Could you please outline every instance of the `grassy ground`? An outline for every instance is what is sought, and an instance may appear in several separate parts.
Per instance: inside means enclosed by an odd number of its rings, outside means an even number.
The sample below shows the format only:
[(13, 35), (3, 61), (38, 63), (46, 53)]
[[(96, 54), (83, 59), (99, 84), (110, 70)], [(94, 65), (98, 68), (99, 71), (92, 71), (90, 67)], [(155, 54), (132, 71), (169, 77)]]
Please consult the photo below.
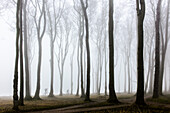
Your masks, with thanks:
[[(92, 104), (86, 104), (85, 106), (81, 106), (80, 109), (85, 109), (98, 107), (99, 109), (98, 109), (89, 112), (92, 113), (104, 113), (102, 112), (109, 113), (113, 113), (111, 112), (118, 113), (170, 113), (170, 95), (161, 96), (161, 97), (157, 99), (153, 99), (150, 97), (146, 99), (147, 106), (138, 106), (134, 104), (135, 98), (134, 94), (118, 94), (117, 96), (121, 103), (118, 105), (111, 104), (106, 102), (106, 101), (108, 98), (108, 96), (102, 96), (104, 95), (98, 96), (94, 94), (91, 96), (92, 101), (98, 102), (98, 103), (94, 105)], [(52, 98), (42, 97), (43, 100), (39, 100), (25, 101), (25, 106), (19, 106), (20, 112), (26, 112), (43, 110), (54, 109), (59, 108), (76, 105), (83, 104), (84, 102), (84, 100), (77, 96), (70, 96), (64, 95), (66, 96), (57, 96), (54, 98)], [(6, 97), (0, 97), (0, 112), (16, 112), (12, 110), (13, 103), (12, 102), (12, 98)], [(116, 106), (113, 108), (108, 108), (108, 110), (106, 106)], [(100, 109), (101, 108), (105, 106), (106, 108), (107, 109)]]
[[(57, 97), (53, 98), (42, 97), (42, 100), (37, 100), (25, 101), (24, 104), (26, 105), (19, 107), (20, 111), (21, 112), (32, 111), (45, 110), (50, 109), (54, 109), (68, 106), (80, 104), (84, 103), (84, 100), (76, 96), (55, 96)], [(12, 100), (11, 98), (7, 98), (1, 97), (0, 100), (0, 112), (12, 112), (10, 113), (16, 112), (12, 110), (13, 105)]]

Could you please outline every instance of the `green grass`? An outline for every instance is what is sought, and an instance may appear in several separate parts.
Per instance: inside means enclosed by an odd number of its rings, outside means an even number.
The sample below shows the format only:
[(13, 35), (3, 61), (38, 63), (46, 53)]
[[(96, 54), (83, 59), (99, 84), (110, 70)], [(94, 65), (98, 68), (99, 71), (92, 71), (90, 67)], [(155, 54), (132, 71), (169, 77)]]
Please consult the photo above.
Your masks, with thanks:
[[(69, 106), (76, 105), (84, 103), (84, 100), (78, 97), (71, 97), (73, 98), (69, 97), (71, 98), (65, 97), (66, 98), (62, 97), (58, 98), (59, 97), (55, 98), (49, 98), (45, 97), (45, 98), (42, 99), (44, 100), (37, 100), (25, 101), (24, 104), (26, 105), (22, 106), (19, 106), (19, 111), (22, 112), (37, 111), (42, 110), (46, 110), (60, 108)], [(4, 104), (0, 104), (0, 113), (6, 112), (9, 113), (13, 113), (16, 111), (12, 110), (13, 104), (12, 105), (12, 100), (7, 102), (6, 103), (4, 99), (3, 103), (4, 101)]]
[(154, 98), (148, 98), (147, 101), (158, 103), (165, 104), (170, 104), (170, 95), (163, 95), (165, 96), (160, 96), (160, 97), (156, 99)]

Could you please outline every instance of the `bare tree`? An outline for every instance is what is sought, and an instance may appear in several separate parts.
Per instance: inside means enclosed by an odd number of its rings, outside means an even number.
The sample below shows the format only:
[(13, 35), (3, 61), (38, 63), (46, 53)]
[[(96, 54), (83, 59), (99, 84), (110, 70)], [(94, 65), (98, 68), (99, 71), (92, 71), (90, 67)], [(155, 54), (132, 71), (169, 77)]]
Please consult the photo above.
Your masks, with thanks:
[(15, 66), (14, 73), (13, 88), (13, 108), (14, 110), (18, 110), (18, 66), (19, 52), (19, 41), (20, 29), (20, 25), (19, 27), (20, 23), (19, 25), (20, 16), (20, 12), (19, 14), (20, 10), (20, 5), (21, 3), (20, 2), (22, 1), (18, 0), (17, 0), (17, 4), (16, 17), (16, 53)]
[(118, 103), (118, 100), (115, 92), (114, 83), (114, 38), (113, 33), (114, 27), (113, 14), (114, 10), (113, 5), (113, 0), (109, 0), (109, 97), (108, 102), (113, 103)]
[(70, 83), (71, 89), (71, 96), (73, 93), (73, 59), (75, 51), (75, 45), (73, 43), (73, 49), (72, 53), (70, 57), (70, 61), (71, 73), (71, 83), (70, 81), (71, 85)]
[[(49, 97), (54, 97), (53, 89), (54, 73), (54, 45), (57, 35), (57, 26), (59, 22), (63, 12), (65, 1), (64, 1), (63, 5), (60, 0), (58, 3), (53, 0), (52, 2), (52, 6), (51, 8), (48, 4), (47, 8), (47, 12), (49, 23), (49, 29), (48, 29), (50, 40), (50, 59), (51, 75), (51, 81)], [(56, 10), (56, 6), (58, 6), (58, 11)]]
[(26, 91), (25, 89), (26, 93), (25, 100), (29, 100), (33, 98), (31, 97), (30, 92), (30, 73), (29, 60), (28, 53), (29, 55), (28, 48), (29, 48), (28, 43), (28, 35), (27, 30), (28, 32), (28, 28), (27, 23), (28, 25), (27, 17), (27, 13), (28, 15), (27, 10), (27, 2), (28, 4), (27, 0), (25, 0), (23, 9), (24, 11), (24, 15), (23, 13), (24, 17), (24, 51), (25, 65), (24, 64), (25, 68), (25, 77), (26, 87)]
[(156, 34), (156, 39), (155, 44), (156, 42), (155, 47), (155, 74), (154, 85), (153, 98), (158, 98), (159, 96), (159, 80), (160, 76), (159, 78), (160, 70), (160, 34), (159, 30), (160, 26), (160, 17), (161, 3), (162, 0), (159, 0), (157, 6), (157, 11), (155, 24)]
[(159, 93), (161, 96), (162, 94), (163, 80), (164, 70), (165, 66), (163, 65), (165, 65), (165, 61), (167, 50), (168, 45), (169, 41), (168, 31), (169, 25), (169, 6), (170, 2), (168, 0), (167, 7), (166, 16), (165, 23), (166, 21), (165, 28), (165, 34), (163, 37), (162, 29), (163, 29), (161, 24), (160, 26), (161, 32), (161, 36), (162, 48), (161, 46), (162, 50), (161, 49), (162, 53), (161, 58), (160, 69), (160, 83), (159, 90), (160, 88)]
[[(45, 4), (45, 0), (43, 0), (42, 3), (42, 7), (41, 9), (40, 3), (39, 1), (35, 1), (35, 5), (32, 1), (32, 3), (35, 9), (35, 14), (33, 15), (34, 21), (36, 28), (37, 37), (38, 43), (38, 61), (37, 76), (37, 86), (36, 91), (34, 97), (34, 99), (40, 99), (39, 95), (40, 91), (40, 81), (41, 69), (42, 53), (42, 40), (44, 36), (46, 28), (46, 11)], [(39, 15), (37, 20), (37, 17), (39, 11), (40, 15)], [(43, 27), (40, 26), (43, 24)]]
[(22, 0), (20, 2), (21, 6), (20, 4), (20, 94), (19, 105), (23, 106), (24, 104), (24, 73), (23, 70), (24, 72), (23, 67), (23, 36), (22, 29), (23, 31), (22, 22), (22, 10), (23, 4)]
[(138, 78), (137, 85), (138, 83), (137, 88), (136, 102), (135, 103), (139, 105), (143, 105), (145, 104), (144, 97), (144, 70), (143, 55), (143, 36), (144, 38), (143, 31), (143, 25), (145, 14), (145, 0), (136, 0), (137, 15), (138, 19), (138, 43), (137, 58), (137, 72)]
[(71, 30), (71, 26), (70, 21), (68, 17), (69, 16), (67, 12), (69, 11), (64, 10), (66, 11), (62, 13), (65, 13), (63, 14), (61, 19), (63, 20), (59, 22), (59, 26), (60, 26), (59, 30), (60, 32), (58, 36), (60, 38), (58, 38), (59, 40), (57, 41), (58, 49), (58, 54), (55, 56), (57, 56), (58, 66), (60, 77), (60, 96), (64, 95), (63, 94), (63, 83), (64, 67), (65, 61), (67, 56), (69, 47), (70, 45), (70, 41), (69, 39)]
[(81, 2), (81, 4), (84, 16), (85, 20), (85, 24), (86, 34), (86, 44), (87, 58), (87, 81), (86, 94), (85, 101), (90, 101), (90, 54), (89, 39), (89, 26), (87, 12), (88, 4), (88, 0), (86, 0), (85, 5), (83, 0), (79, 1)]
[[(84, 30), (84, 17), (82, 13), (83, 13), (82, 10), (81, 6), (77, 5), (76, 4), (75, 0), (73, 0), (74, 4), (74, 9), (78, 15), (77, 17), (78, 19), (77, 23), (78, 29), (78, 38), (79, 36), (78, 41), (78, 45), (79, 43), (78, 47), (80, 48), (80, 66), (81, 80), (81, 97), (85, 97), (84, 91), (84, 87), (83, 84), (84, 86), (83, 81), (84, 83), (83, 78), (83, 44)], [(77, 60), (79, 59), (78, 57)], [(78, 2), (77, 4), (79, 4)], [(79, 58), (79, 55), (78, 56)]]

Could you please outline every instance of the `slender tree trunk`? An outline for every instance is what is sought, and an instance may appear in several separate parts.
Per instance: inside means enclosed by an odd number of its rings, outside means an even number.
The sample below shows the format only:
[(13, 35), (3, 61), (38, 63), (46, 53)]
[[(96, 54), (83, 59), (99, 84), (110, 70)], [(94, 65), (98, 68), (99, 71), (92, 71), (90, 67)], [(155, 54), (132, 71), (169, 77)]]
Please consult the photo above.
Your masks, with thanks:
[(71, 63), (71, 96), (73, 93), (73, 63)]
[(27, 9), (26, 11), (27, 5), (27, 0), (25, 0), (24, 7), (24, 51), (25, 65), (25, 77), (26, 87), (26, 91), (25, 89), (26, 93), (25, 100), (31, 100), (32, 98), (30, 94), (30, 75), (29, 70), (30, 72), (28, 57), (28, 41), (27, 26)]
[(129, 61), (130, 63), (129, 54), (128, 57), (128, 61), (127, 59), (128, 69), (128, 94), (130, 94), (130, 80), (131, 82), (130, 77), (130, 68)]
[(101, 50), (99, 50), (100, 52), (99, 51), (100, 57), (99, 61), (100, 59), (99, 63), (100, 61), (99, 68), (100, 74), (99, 83), (98, 94), (100, 95), (101, 86), (102, 76), (102, 72), (103, 64), (103, 60), (101, 56), (102, 56)]
[(63, 72), (64, 64), (62, 63), (61, 71), (60, 78), (60, 96), (64, 95), (63, 94), (62, 90), (63, 88)]
[(80, 43), (78, 39), (78, 41), (77, 54), (77, 62), (78, 70), (77, 77), (78, 75), (77, 82), (77, 91), (76, 96), (79, 96), (79, 87), (80, 73), (80, 69), (79, 56), (79, 43)]
[(16, 17), (16, 51), (15, 66), (14, 73), (13, 88), (13, 108), (14, 110), (18, 110), (18, 66), (19, 52), (19, 36), (20, 32), (19, 21), (20, 17), (19, 19), (20, 15), (19, 17), (20, 5), (20, 0), (17, 0), (17, 4)]
[(160, 35), (159, 31), (160, 21), (160, 14), (161, 0), (159, 0), (157, 6), (157, 12), (155, 25), (156, 29), (156, 39), (155, 44), (156, 42), (155, 47), (156, 45), (155, 50), (155, 76), (154, 85), (153, 98), (158, 98), (159, 96), (159, 85), (160, 71)]
[(20, 9), (20, 98), (19, 103), (22, 107), (24, 104), (24, 79), (23, 64), (23, 41), (22, 26), (22, 0), (21, 0), (20, 4), (21, 2)]
[(86, 62), (85, 57), (86, 59), (86, 52), (84, 50), (84, 93), (86, 90)]
[(113, 0), (109, 0), (109, 97), (108, 102), (111, 103), (118, 103), (118, 100), (115, 92), (114, 83), (114, 38), (113, 33), (114, 27), (113, 29), (114, 24), (113, 17), (113, 8), (114, 10), (113, 5)]
[(37, 100), (41, 99), (39, 95), (40, 93), (40, 81), (41, 69), (41, 65), (42, 61), (41, 63), (42, 59), (42, 39), (38, 39), (39, 55), (38, 53), (38, 63), (37, 76), (37, 86), (36, 91), (34, 97), (34, 99), (39, 99)]
[[(83, 36), (81, 36), (80, 43), (80, 61), (81, 75), (81, 97), (85, 98), (83, 97), (85, 97), (83, 83), (83, 54), (82, 56), (83, 52)], [(83, 30), (83, 32), (84, 32), (84, 31)]]
[(81, 0), (81, 5), (82, 7), (85, 20), (85, 24), (86, 34), (86, 44), (87, 58), (87, 81), (86, 94), (85, 101), (90, 101), (90, 54), (89, 39), (89, 26), (87, 12), (88, 4), (88, 0), (86, 0), (86, 7), (84, 4), (83, 0)]
[[(46, 27), (46, 15), (45, 4), (45, 0), (42, 0), (43, 2), (41, 10), (42, 10), (38, 20), (38, 26), (37, 23), (36, 16), (34, 16), (34, 21), (36, 25), (37, 34), (38, 46), (38, 53), (39, 51), (38, 56), (38, 60), (37, 75), (37, 84), (36, 91), (34, 97), (34, 99), (40, 100), (41, 99), (39, 95), (40, 93), (40, 80), (41, 70), (42, 56), (42, 40), (45, 33)], [(44, 23), (43, 30), (42, 28), (42, 33), (40, 33), (41, 23), (42, 18), (43, 17)]]
[(151, 61), (152, 57), (151, 52), (151, 47), (150, 49), (149, 56), (148, 69), (146, 82), (145, 87), (145, 95), (147, 92), (149, 80), (149, 74), (151, 70), (150, 67), (151, 69), (151, 63), (152, 59)]
[(50, 92), (48, 96), (49, 97), (54, 97), (53, 88), (54, 74), (54, 44), (52, 39), (52, 37), (50, 42), (51, 44), (50, 43), (51, 47), (50, 55), (51, 57), (50, 61), (51, 73), (51, 79)]
[(165, 60), (167, 48), (169, 40), (168, 39), (168, 33), (169, 19), (169, 6), (170, 2), (168, 0), (168, 2), (167, 5), (168, 3), (167, 10), (166, 25), (165, 32), (166, 30), (165, 37), (165, 41), (163, 41), (163, 35), (162, 38), (162, 57), (161, 62), (162, 60), (161, 64), (160, 75), (160, 87), (159, 94), (162, 95), (162, 91), (163, 81), (164, 70)]
[(124, 82), (125, 80), (124, 85), (124, 93), (126, 93), (126, 83), (127, 85), (126, 80), (126, 60), (125, 62), (124, 68), (125, 72), (124, 70), (125, 77)]
[[(139, 0), (136, 0), (137, 8), (138, 24), (138, 45), (137, 60), (137, 71), (138, 79), (137, 90), (136, 101), (135, 103), (139, 105), (143, 105), (145, 104), (144, 97), (144, 71), (143, 56), (143, 36), (144, 38), (143, 33), (143, 25), (145, 14), (145, 0), (140, 0), (140, 2), (139, 4)], [(139, 7), (140, 5), (140, 9)]]
[(106, 55), (107, 57), (106, 53), (106, 49), (105, 51), (105, 96), (107, 96), (107, 60)]
[(153, 91), (153, 79), (154, 65), (154, 53), (152, 53), (152, 61), (150, 62), (152, 62), (151, 66), (150, 75), (150, 81), (149, 84), (150, 82), (149, 89), (148, 93), (152, 93)]
[(165, 94), (167, 91), (167, 82), (166, 71), (166, 67), (165, 70), (165, 77), (164, 75), (165, 79), (164, 77), (165, 89)]

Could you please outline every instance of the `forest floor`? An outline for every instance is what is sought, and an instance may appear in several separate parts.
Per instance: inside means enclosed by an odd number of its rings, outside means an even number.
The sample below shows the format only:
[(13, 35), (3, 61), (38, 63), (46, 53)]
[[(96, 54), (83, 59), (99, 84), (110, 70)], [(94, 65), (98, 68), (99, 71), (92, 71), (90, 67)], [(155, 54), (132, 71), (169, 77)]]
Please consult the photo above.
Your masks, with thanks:
[[(104, 113), (102, 112), (111, 113), (109, 112), (120, 113), (145, 113), (170, 113), (170, 95), (166, 95), (162, 96), (158, 99), (153, 99), (152, 100), (151, 95), (146, 95), (145, 98), (147, 105), (145, 106), (138, 106), (134, 104), (135, 98), (134, 94), (117, 94), (118, 98), (121, 103), (119, 104), (111, 104), (106, 102), (106, 101), (108, 97), (101, 95), (100, 96), (94, 95), (91, 96), (91, 102), (84, 102), (84, 99), (83, 99), (78, 96), (73, 96), (67, 95), (61, 96), (57, 96), (54, 98), (42, 97), (43, 100), (39, 100), (25, 101), (25, 106), (20, 106), (19, 108), (19, 112), (23, 112), (42, 113), (57, 113), (55, 112), (64, 113), (73, 113), (84, 112), (95, 113), (93, 112), (100, 113)], [(12, 110), (12, 97), (0, 97), (0, 112), (16, 112)]]

